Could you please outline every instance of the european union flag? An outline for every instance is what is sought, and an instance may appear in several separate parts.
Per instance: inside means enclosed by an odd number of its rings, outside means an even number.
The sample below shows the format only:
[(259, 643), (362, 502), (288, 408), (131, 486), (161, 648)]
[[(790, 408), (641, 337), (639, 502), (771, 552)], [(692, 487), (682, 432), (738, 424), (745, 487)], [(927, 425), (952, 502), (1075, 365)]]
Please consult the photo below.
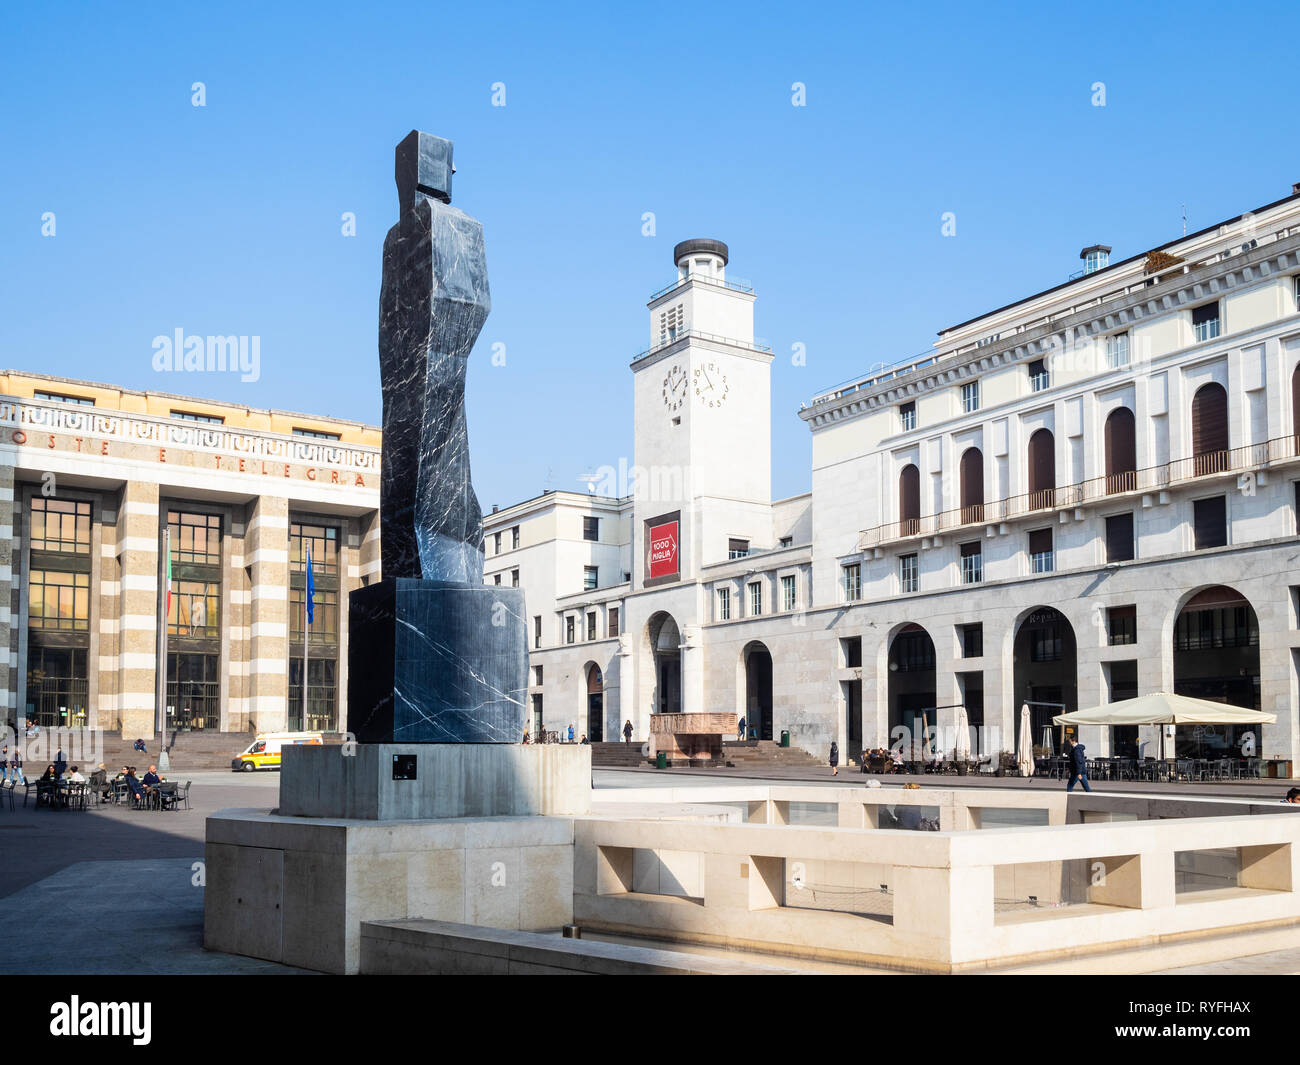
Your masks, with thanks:
[(308, 627), (314, 622), (314, 584), (310, 548), (308, 548), (307, 555), (306, 596), (306, 616)]

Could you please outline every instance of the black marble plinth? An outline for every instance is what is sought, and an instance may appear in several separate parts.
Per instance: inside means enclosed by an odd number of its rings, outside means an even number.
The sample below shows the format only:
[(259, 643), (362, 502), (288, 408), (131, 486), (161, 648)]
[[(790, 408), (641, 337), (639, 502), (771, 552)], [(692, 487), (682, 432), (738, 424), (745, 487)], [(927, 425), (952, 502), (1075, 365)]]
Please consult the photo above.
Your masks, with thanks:
[(523, 734), (528, 673), (527, 630), (522, 589), (397, 577), (352, 592), (349, 597), (348, 731), (361, 743), (520, 743)]

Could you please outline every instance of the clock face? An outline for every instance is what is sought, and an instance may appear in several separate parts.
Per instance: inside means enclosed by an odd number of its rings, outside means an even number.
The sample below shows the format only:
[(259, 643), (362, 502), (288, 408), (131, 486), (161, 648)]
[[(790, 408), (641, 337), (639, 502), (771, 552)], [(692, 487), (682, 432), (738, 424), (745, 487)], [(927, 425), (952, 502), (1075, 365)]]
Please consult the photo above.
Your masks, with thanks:
[(716, 362), (710, 361), (696, 368), (693, 372), (693, 391), (702, 407), (711, 408), (721, 407), (729, 394), (730, 389), (726, 376)]
[(684, 403), (688, 394), (688, 379), (685, 371), (680, 365), (674, 364), (666, 370), (662, 385), (662, 392), (663, 402), (670, 412), (676, 412)]

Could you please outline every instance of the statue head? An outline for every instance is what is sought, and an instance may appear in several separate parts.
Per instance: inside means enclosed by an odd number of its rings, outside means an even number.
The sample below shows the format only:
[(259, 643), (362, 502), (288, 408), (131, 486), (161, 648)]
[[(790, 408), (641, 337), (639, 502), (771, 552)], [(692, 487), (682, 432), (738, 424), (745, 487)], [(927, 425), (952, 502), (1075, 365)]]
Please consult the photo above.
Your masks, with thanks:
[(399, 194), (399, 208), (403, 214), (413, 206), (418, 192), (447, 203), (451, 202), (452, 175), (456, 171), (452, 161), (453, 142), (414, 129), (396, 147), (395, 178)]

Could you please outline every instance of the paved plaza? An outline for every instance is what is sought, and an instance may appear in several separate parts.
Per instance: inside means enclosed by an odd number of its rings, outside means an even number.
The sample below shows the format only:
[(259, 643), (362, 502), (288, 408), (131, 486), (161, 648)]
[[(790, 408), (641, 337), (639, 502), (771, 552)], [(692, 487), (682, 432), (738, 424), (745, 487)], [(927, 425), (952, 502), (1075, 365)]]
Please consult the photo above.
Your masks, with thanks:
[[(205, 951), (202, 946), (203, 888), (194, 883), (204, 851), (204, 819), (210, 812), (229, 807), (273, 808), (278, 803), (278, 775), (195, 772), (191, 809), (159, 814), (108, 806), (81, 813), (18, 808), (0, 813), (4, 858), (0, 865), (0, 940), (8, 944), (0, 956), (0, 973), (114, 973), (130, 969), (162, 974), (211, 973), (295, 973), (304, 971), (250, 958)], [(1177, 943), (1081, 959), (1068, 959), (1005, 970), (1009, 972), (1057, 973), (1288, 974), (1300, 972), (1300, 929), (1246, 933), (1233, 939), (1233, 947), (1250, 953), (1227, 961), (1205, 961), (1207, 942)], [(601, 792), (660, 784), (699, 786), (800, 781), (832, 788), (862, 786), (862, 775), (776, 768), (759, 776), (724, 770), (595, 770), (596, 803)], [(1193, 786), (1099, 784), (1097, 790), (1202, 795), (1246, 794), (1257, 799), (1285, 788), (1271, 782)], [(931, 776), (922, 782), (948, 787), (1061, 789), (1060, 781), (1025, 781)], [(819, 973), (884, 973), (882, 969), (820, 961), (781, 959), (784, 966)], [(771, 965), (771, 957), (692, 947), (690, 952)], [(814, 825), (829, 815), (810, 807), (799, 823)], [(899, 781), (886, 779), (882, 787), (896, 787)]]

